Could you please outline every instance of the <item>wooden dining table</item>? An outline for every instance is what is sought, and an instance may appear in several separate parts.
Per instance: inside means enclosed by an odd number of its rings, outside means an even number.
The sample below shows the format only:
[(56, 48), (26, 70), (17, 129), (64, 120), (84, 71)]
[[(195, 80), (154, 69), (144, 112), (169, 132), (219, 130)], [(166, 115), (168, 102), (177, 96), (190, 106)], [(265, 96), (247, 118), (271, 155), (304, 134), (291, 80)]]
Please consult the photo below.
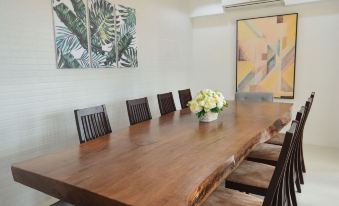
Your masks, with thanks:
[(209, 123), (200, 123), (196, 116), (187, 109), (180, 110), (160, 117), (119, 130), (91, 141), (60, 152), (46, 155), (12, 165), (12, 173), (15, 181), (67, 202), (80, 206), (132, 205), (137, 206), (194, 206), (201, 205), (208, 197), (225, 179), (257, 144), (267, 141), (290, 121), (292, 104), (284, 103), (270, 103), (266, 102), (256, 103), (230, 101), (228, 106), (219, 116), (219, 120)]

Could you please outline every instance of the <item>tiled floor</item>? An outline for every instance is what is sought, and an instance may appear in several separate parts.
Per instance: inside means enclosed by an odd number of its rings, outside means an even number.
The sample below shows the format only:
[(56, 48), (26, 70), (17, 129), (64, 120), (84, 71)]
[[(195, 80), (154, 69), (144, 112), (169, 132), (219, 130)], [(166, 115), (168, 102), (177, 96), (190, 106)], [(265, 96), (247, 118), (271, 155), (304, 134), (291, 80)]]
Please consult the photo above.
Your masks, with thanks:
[[(339, 206), (339, 149), (322, 147), (309, 145), (305, 145), (305, 153), (307, 172), (305, 176), (305, 184), (302, 188), (302, 193), (297, 195), (298, 199), (299, 206)], [(51, 203), (56, 200), (52, 199), (46, 203), (40, 206), (46, 206), (51, 204)]]
[(298, 195), (298, 200), (299, 206), (339, 206), (339, 149), (327, 148), (316, 146), (306, 145), (305, 150), (306, 166), (307, 172), (305, 176), (305, 184), (302, 188), (302, 193)]

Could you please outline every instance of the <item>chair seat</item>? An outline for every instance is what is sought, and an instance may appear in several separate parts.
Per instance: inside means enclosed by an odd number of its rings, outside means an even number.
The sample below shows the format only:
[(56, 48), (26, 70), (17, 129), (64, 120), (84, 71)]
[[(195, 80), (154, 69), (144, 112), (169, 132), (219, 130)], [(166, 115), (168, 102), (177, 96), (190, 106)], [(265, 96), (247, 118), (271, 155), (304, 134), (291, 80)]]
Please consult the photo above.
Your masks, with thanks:
[(254, 187), (267, 189), (269, 185), (275, 169), (275, 167), (270, 165), (244, 160), (236, 170), (227, 178), (226, 183), (235, 183)]
[(204, 203), (203, 206), (255, 206), (262, 206), (263, 202), (263, 200), (257, 197), (246, 194), (235, 190), (224, 188), (223, 186), (219, 186), (209, 197)]
[(247, 159), (251, 161), (259, 162), (272, 165), (273, 166), (275, 166), (280, 154), (282, 146), (264, 143), (257, 145), (252, 152), (248, 155)]
[(227, 178), (226, 182), (231, 182), (244, 185), (267, 189), (269, 185), (273, 175), (275, 167), (270, 165), (244, 160), (236, 170)]
[(285, 139), (285, 133), (279, 133), (272, 138), (265, 143), (276, 145), (278, 145), (282, 146)]

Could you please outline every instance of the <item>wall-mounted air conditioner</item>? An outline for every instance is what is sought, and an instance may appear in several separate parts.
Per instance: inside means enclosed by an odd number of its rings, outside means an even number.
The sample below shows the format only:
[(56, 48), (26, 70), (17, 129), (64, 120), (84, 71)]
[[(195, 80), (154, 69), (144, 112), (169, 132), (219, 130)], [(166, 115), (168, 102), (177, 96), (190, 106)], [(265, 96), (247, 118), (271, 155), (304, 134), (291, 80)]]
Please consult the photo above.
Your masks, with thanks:
[(222, 4), (225, 9), (231, 9), (247, 7), (256, 6), (261, 6), (278, 5), (283, 5), (285, 4), (285, 0), (222, 0)]

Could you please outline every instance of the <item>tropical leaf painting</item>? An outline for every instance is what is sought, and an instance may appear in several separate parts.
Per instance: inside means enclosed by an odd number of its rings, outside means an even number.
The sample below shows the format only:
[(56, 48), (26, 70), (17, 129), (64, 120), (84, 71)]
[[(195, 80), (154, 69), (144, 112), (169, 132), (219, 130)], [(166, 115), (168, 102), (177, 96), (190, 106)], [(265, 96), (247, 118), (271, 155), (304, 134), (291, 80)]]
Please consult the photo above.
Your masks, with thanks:
[(137, 51), (136, 36), (136, 10), (132, 8), (121, 5), (116, 5), (116, 19), (117, 41), (117, 59), (118, 67), (122, 68), (131, 67), (137, 67), (138, 65)]
[(55, 30), (55, 40), (57, 57), (56, 59), (58, 68), (62, 69), (71, 68), (86, 68), (90, 67), (90, 59), (88, 50), (87, 29), (86, 10), (86, 6), (83, 0), (52, 0), (53, 7), (53, 11)]
[(58, 68), (119, 68), (138, 67), (136, 37), (136, 10), (122, 5), (113, 5), (107, 0), (87, 0), (87, 6), (83, 0), (52, 0), (53, 6), (55, 29), (55, 37), (57, 60), (57, 64)]
[[(89, 0), (89, 13), (90, 31), (90, 35), (91, 45), (93, 56), (100, 57), (100, 62), (96, 61), (93, 66), (95, 67), (106, 68), (104, 67), (112, 68), (117, 67), (115, 54), (116, 46), (116, 41), (115, 18), (115, 9), (112, 4), (105, 0)], [(112, 59), (111, 57), (113, 53), (114, 57)]]

